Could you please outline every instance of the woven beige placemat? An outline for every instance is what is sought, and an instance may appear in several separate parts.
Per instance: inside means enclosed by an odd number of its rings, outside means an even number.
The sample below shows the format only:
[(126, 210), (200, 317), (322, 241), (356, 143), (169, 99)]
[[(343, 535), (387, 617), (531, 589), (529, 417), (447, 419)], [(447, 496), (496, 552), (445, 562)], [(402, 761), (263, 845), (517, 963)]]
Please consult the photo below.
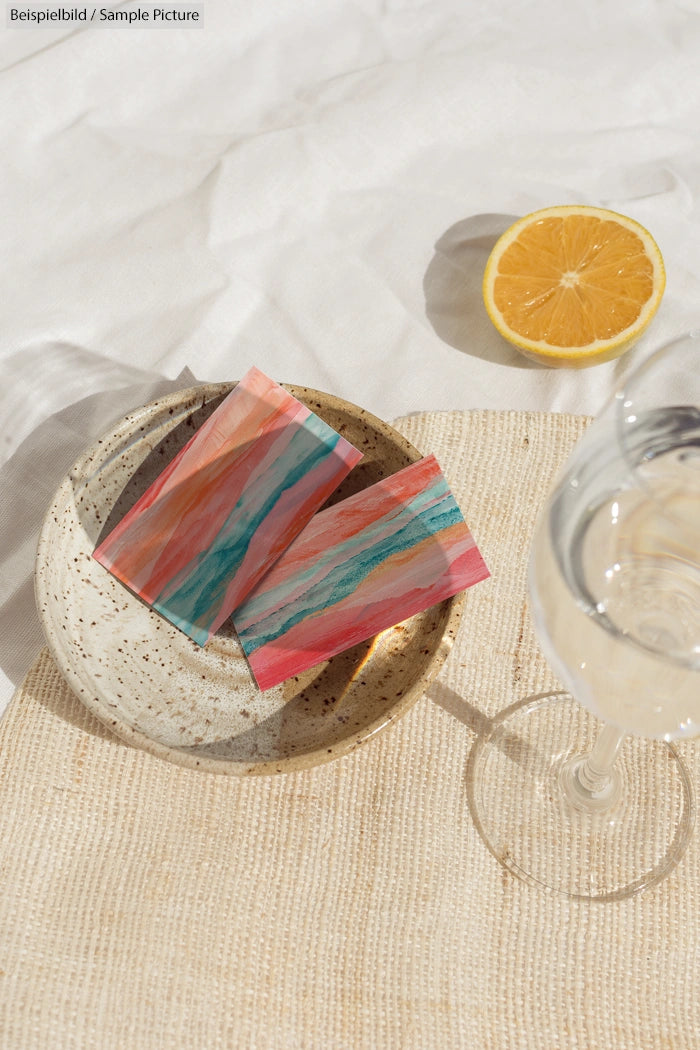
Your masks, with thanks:
[[(697, 834), (680, 868), (655, 890), (616, 904), (582, 904), (546, 895), (519, 882), (500, 868), (475, 831), (465, 795), (465, 766), (476, 734), (494, 713), (521, 697), (556, 684), (537, 648), (525, 606), (525, 564), (534, 518), (559, 465), (586, 424), (578, 417), (515, 412), (425, 414), (401, 420), (399, 427), (421, 450), (438, 455), (494, 576), (469, 592), (459, 641), (439, 679), (401, 722), (351, 755), (311, 771), (273, 778), (236, 779), (184, 770), (124, 745), (81, 708), (44, 652), (14, 699), (0, 728), (0, 1042), (1, 1048), (288, 1048), (332, 1050), (370, 1048), (689, 1050), (700, 1046), (700, 887)], [(693, 745), (683, 745), (696, 782), (700, 766)]]

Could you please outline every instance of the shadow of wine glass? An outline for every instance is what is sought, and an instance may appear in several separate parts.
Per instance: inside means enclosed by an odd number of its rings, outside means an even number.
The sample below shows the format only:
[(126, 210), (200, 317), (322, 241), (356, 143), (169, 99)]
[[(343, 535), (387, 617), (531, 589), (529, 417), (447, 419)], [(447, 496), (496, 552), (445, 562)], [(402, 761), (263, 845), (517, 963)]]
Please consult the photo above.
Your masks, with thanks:
[[(500, 715), (491, 718), (464, 697), (441, 683), (437, 682), (432, 684), (426, 692), (426, 696), (475, 733), (476, 739), (475, 744), (487, 737), (511, 761), (517, 764), (526, 764), (532, 751), (532, 746), (517, 734), (504, 729), (499, 725)], [(517, 702), (515, 706), (524, 705), (547, 696), (560, 694), (549, 690), (545, 693), (529, 696)], [(467, 782), (472, 775), (469, 761), (467, 767)]]
[[(485, 846), (505, 868), (511, 870), (508, 855), (494, 845), (483, 823), (480, 811), (478, 793), (483, 786), (480, 782), (478, 766), (481, 757), (487, 747), (493, 747), (506, 759), (506, 763), (525, 770), (542, 761), (543, 750), (547, 752), (546, 741), (542, 740), (536, 745), (509, 729), (504, 723), (509, 715), (518, 710), (539, 702), (568, 695), (563, 691), (553, 690), (524, 697), (492, 716), (488, 716), (465, 698), (440, 683), (434, 683), (425, 694), (455, 718), (475, 733), (467, 758), (464, 775), (464, 786), (467, 804), (474, 827)], [(493, 784), (493, 790), (497, 792), (502, 785)]]
[(482, 291), (483, 274), (490, 253), (498, 238), (518, 217), (511, 215), (482, 213), (460, 220), (443, 233), (434, 246), (434, 255), (426, 270), (423, 281), (426, 315), (432, 327), (441, 340), (463, 353), (489, 361), (521, 368), (535, 368), (540, 367), (519, 353), (502, 338), (490, 321), (483, 302)]

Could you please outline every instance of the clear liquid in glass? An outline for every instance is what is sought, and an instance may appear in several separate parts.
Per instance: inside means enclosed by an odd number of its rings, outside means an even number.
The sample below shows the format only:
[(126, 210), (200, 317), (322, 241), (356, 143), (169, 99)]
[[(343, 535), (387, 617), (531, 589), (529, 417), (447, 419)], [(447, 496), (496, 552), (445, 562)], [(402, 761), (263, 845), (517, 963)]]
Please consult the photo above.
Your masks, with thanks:
[(602, 428), (596, 441), (586, 445), (585, 457), (575, 456), (537, 530), (534, 542), (530, 578), (533, 611), (545, 655), (571, 694), (602, 720), (636, 735), (668, 740), (700, 733), (700, 412), (690, 407), (655, 411), (624, 426), (624, 455), (616, 435)]

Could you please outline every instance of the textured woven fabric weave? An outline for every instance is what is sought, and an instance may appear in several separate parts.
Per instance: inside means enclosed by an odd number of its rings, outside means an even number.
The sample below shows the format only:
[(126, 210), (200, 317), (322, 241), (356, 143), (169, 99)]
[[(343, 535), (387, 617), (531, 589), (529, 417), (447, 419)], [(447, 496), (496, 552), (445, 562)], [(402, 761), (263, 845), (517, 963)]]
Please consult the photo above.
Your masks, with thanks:
[[(585, 904), (552, 897), (520, 883), (502, 870), (480, 840), (466, 804), (465, 767), (476, 734), (507, 704), (557, 684), (537, 648), (525, 600), (526, 559), (533, 523), (557, 469), (586, 425), (582, 417), (535, 413), (478, 412), (417, 415), (401, 420), (397, 426), (421, 451), (436, 453), (493, 575), (470, 592), (457, 644), (439, 678), (410, 712), (389, 730), (351, 755), (308, 772), (248, 779), (203, 774), (167, 764), (112, 737), (75, 699), (44, 650), (0, 723), (0, 1047), (4, 1050), (43, 1048), (288, 1048), (334, 1050), (453, 1048), (469, 1050), (650, 1050), (700, 1047), (700, 998), (696, 992), (700, 949), (700, 843), (697, 834), (679, 868), (656, 889), (616, 904)], [(697, 784), (700, 750), (687, 743), (682, 749)]]

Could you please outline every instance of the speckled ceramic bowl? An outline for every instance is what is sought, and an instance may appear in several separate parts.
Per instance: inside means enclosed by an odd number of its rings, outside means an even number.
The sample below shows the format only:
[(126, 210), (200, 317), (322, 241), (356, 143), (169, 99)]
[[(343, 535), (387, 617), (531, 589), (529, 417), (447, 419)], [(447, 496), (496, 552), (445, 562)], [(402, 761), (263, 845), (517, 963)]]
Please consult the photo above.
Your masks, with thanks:
[[(243, 775), (301, 770), (345, 754), (373, 736), (410, 708), (439, 670), (452, 645), (462, 605), (462, 595), (443, 602), (266, 693), (257, 688), (232, 628), (222, 630), (202, 649), (125, 588), (91, 557), (97, 542), (118, 521), (234, 385), (218, 383), (171, 394), (127, 416), (78, 460), (59, 488), (44, 521), (36, 558), (36, 598), (46, 637), (59, 668), (87, 708), (124, 740), (178, 764), (213, 772)], [(420, 458), (420, 453), (390, 426), (345, 401), (307, 388), (288, 386), (288, 390), (364, 452), (364, 457), (333, 496), (333, 503)]]

